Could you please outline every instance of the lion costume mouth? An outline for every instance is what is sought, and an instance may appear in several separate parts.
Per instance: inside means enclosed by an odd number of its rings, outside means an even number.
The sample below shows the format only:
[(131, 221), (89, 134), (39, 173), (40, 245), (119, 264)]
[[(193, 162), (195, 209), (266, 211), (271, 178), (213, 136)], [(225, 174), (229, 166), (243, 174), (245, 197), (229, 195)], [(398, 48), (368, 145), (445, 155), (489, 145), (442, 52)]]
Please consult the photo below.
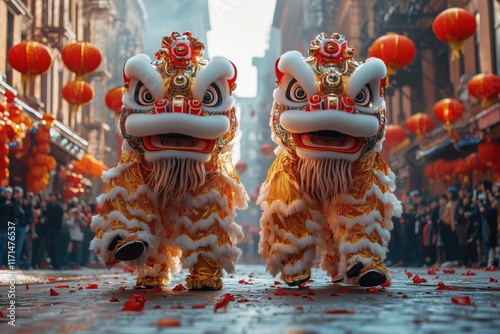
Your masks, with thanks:
[(293, 136), (296, 144), (300, 149), (315, 151), (327, 151), (343, 153), (350, 153), (350, 154), (358, 152), (361, 148), (363, 144), (364, 138), (355, 137), (336, 131), (327, 130), (325, 131), (319, 131), (303, 133), (295, 133)]
[(146, 150), (151, 151), (174, 150), (201, 153), (205, 154), (211, 152), (215, 144), (215, 140), (198, 138), (182, 134), (174, 133), (164, 134), (142, 137), (143, 144)]

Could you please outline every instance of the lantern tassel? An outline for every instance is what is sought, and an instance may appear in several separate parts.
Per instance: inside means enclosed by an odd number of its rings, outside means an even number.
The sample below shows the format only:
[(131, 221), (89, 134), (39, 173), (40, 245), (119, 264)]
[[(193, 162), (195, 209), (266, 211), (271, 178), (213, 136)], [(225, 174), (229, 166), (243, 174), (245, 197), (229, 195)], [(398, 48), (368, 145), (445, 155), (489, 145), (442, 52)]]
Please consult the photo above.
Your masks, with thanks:
[(462, 41), (454, 41), (456, 42), (451, 42), (450, 44), (452, 52), (452, 55), (451, 60), (459, 59), (460, 57), (460, 53), (463, 53), (464, 51), (464, 46)]
[(79, 105), (72, 105), (71, 108), (71, 118), (75, 117), (77, 110), (78, 112)]

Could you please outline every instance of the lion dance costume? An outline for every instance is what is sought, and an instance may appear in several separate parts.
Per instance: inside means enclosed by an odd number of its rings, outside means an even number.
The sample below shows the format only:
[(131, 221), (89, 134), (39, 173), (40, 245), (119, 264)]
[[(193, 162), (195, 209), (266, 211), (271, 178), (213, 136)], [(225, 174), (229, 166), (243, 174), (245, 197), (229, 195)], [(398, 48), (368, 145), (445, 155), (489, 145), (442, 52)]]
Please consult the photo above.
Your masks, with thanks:
[(297, 51), (288, 51), (277, 60), (275, 68), (277, 83), (271, 115), (272, 139), (277, 144), (276, 157), (261, 188), (258, 201), (262, 207), (260, 253), (266, 261), (268, 272), (274, 276), (280, 273), (283, 280), (291, 286), (298, 285), (310, 279), (311, 269), (319, 251), (322, 255), (321, 267), (335, 280), (365, 286), (375, 286), (390, 280), (390, 274), (383, 264), (393, 224), (390, 218), (401, 213), (401, 205), (393, 193), (395, 189), (395, 175), (380, 156), (386, 125), (384, 96), (386, 68), (381, 59), (369, 58), (364, 63), (353, 60), (354, 50), (349, 48), (343, 35), (321, 33), (310, 43), (309, 57), (305, 58)]
[(163, 38), (161, 48), (156, 54), (156, 61), (141, 53), (125, 61), (124, 77), (127, 90), (124, 95), (120, 126), (124, 138), (123, 153), (114, 167), (102, 175), (106, 188), (97, 201), (103, 208), (92, 220), (92, 228), (97, 232), (90, 246), (108, 269), (121, 261), (138, 268), (137, 285), (150, 287), (167, 284), (181, 266), (191, 272), (186, 279), (188, 289), (222, 289), (222, 270), (232, 273), (242, 251), (235, 246), (243, 237), (241, 227), (235, 223), (235, 209), (246, 209), (248, 197), (236, 174), (231, 156), (231, 142), (237, 131), (236, 107), (232, 92), (235, 87), (236, 69), (230, 61), (222, 57), (214, 57), (210, 62), (201, 58), (205, 46), (188, 32), (182, 34), (175, 32)]

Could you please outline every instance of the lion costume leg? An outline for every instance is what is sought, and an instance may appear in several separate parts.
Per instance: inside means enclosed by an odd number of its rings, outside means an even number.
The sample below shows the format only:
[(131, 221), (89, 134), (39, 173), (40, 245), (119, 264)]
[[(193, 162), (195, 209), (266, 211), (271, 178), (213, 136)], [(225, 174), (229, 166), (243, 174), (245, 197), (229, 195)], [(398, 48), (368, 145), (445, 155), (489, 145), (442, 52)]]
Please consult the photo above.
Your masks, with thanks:
[(336, 202), (336, 213), (330, 223), (336, 225), (337, 235), (341, 257), (340, 266), (340, 272), (349, 283), (358, 283), (362, 286), (375, 286), (390, 280), (390, 274), (383, 264), (385, 259), (391, 230), (393, 226), (391, 219), (393, 215), (401, 215), (401, 205), (392, 192), (395, 190), (395, 176), (377, 152), (365, 161), (359, 163), (354, 167), (356, 171), (355, 175), (359, 175), (353, 187)]
[(175, 245), (182, 250), (181, 260), (183, 267), (188, 269), (191, 274), (186, 278), (187, 288), (191, 290), (210, 289), (217, 290), (222, 288), (222, 270), (232, 274), (235, 268), (235, 264), (241, 256), (241, 250), (236, 247), (236, 243), (243, 238), (242, 228), (234, 222), (236, 207), (241, 208), (246, 206), (246, 193), (242, 190), (238, 192), (234, 190), (242, 186), (229, 177), (219, 173), (212, 173), (207, 176), (207, 181), (197, 194), (187, 195), (185, 203), (179, 210), (179, 218), (177, 222), (178, 235), (175, 240)]
[(281, 277), (288, 285), (293, 286), (299, 285), (308, 280), (311, 274), (311, 268), (316, 256), (316, 248), (320, 243), (317, 235), (321, 229), (320, 225), (313, 220), (310, 212), (307, 207), (305, 196), (299, 189), (295, 172), (288, 163), (289, 158), (280, 155), (276, 159), (270, 169), (266, 182), (262, 185), (258, 202), (261, 206), (263, 213), (260, 221), (261, 229), (261, 235), (259, 245), (259, 252), (262, 258), (266, 260), (267, 270), (274, 277), (281, 271)]
[(173, 248), (166, 247), (163, 241), (158, 242), (158, 234), (165, 234), (161, 225), (159, 214), (155, 206), (150, 188), (143, 182), (142, 171), (143, 161), (141, 155), (135, 152), (124, 151), (116, 166), (103, 174), (103, 181), (107, 183), (104, 193), (98, 197), (98, 204), (102, 205), (102, 210), (92, 218), (91, 228), (97, 232), (89, 248), (95, 251), (97, 256), (108, 269), (122, 261), (139, 270), (138, 284), (145, 285), (163, 285), (169, 282), (171, 274), (179, 270), (176, 259), (177, 253)]

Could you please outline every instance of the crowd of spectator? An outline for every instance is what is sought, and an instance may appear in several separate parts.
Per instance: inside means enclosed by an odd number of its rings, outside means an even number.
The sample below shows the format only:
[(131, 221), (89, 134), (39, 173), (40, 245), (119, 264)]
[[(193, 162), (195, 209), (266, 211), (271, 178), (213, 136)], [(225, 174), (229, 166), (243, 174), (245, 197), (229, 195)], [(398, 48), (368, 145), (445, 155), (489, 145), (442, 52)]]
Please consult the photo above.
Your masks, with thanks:
[(440, 196), (432, 198), (424, 195), (418, 190), (411, 191), (403, 202), (403, 213), (401, 217), (393, 219), (394, 228), (389, 246), (388, 263), (397, 266), (428, 267), (435, 266), (498, 267), (499, 251), (498, 247), (500, 216), (500, 183), (493, 184), (488, 181), (482, 181), (473, 189), (457, 185), (451, 186)]
[(94, 236), (94, 232), (90, 228), (91, 217), (95, 212), (95, 205), (86, 203), (74, 197), (62, 202), (58, 194), (53, 192), (45, 196), (31, 192), (26, 192), (20, 187), (0, 187), (0, 268), (11, 264), (20, 269), (62, 269), (78, 267), (97, 262), (95, 254), (89, 251), (89, 245)]

